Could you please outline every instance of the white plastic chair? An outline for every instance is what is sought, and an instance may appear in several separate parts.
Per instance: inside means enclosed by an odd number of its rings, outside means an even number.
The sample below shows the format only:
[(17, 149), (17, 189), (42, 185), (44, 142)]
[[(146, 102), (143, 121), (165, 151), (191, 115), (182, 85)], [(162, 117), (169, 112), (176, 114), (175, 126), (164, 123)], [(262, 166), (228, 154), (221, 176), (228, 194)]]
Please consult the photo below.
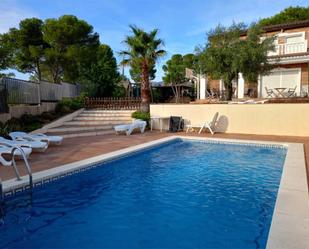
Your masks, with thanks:
[(50, 144), (60, 145), (62, 143), (63, 139), (63, 137), (59, 136), (48, 136), (44, 134), (40, 133), (35, 134), (31, 134), (23, 132), (11, 132), (9, 135), (15, 140), (22, 139), (30, 141), (39, 141), (44, 142)]
[(9, 160), (9, 161), (4, 158), (3, 155), (4, 154), (10, 154), (11, 154), (12, 150), (12, 148), (9, 152), (9, 153), (8, 152), (8, 151), (7, 147), (3, 146), (0, 145), (0, 163), (4, 166), (11, 166), (12, 164), (12, 160)]
[(0, 144), (4, 144), (4, 145), (16, 147), (16, 146), (23, 147), (28, 147), (32, 149), (34, 151), (39, 151), (37, 152), (44, 151), (47, 149), (48, 145), (46, 142), (37, 141), (23, 140), (12, 140), (6, 139), (2, 137), (0, 137)]
[(193, 130), (193, 128), (200, 128), (199, 132), (198, 133), (200, 134), (204, 128), (209, 130), (213, 136), (214, 132), (215, 134), (215, 125), (216, 125), (219, 113), (217, 112), (216, 112), (211, 121), (206, 121), (205, 123), (198, 125), (194, 125), (190, 124), (185, 127), (187, 127), (186, 132), (187, 133)]
[(132, 124), (117, 125), (113, 127), (116, 133), (117, 134), (121, 132), (125, 132), (127, 136), (128, 135), (132, 135), (131, 134), (135, 129), (139, 129), (141, 133), (144, 133), (147, 123), (146, 121), (140, 120), (137, 119), (132, 122)]
[[(15, 146), (9, 146), (4, 144), (0, 144), (0, 148), (1, 152), (0, 152), (0, 156), (2, 156), (1, 154), (11, 154), (14, 147)], [(27, 158), (29, 158), (30, 154), (32, 153), (32, 149), (28, 147), (23, 147), (19, 146), (23, 151)], [(15, 150), (14, 153), (15, 156), (21, 157), (22, 155), (20, 151), (19, 150)]]

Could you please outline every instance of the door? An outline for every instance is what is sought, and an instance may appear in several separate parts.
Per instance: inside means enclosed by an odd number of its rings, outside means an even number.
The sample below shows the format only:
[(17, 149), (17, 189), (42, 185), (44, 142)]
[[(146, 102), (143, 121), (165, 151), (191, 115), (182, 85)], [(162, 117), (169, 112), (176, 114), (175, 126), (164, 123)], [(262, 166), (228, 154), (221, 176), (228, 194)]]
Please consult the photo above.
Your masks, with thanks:
[(291, 69), (286, 69), (274, 70), (270, 75), (262, 76), (261, 79), (260, 92), (262, 93), (261, 97), (267, 97), (265, 87), (269, 88), (267, 89), (272, 89), (281, 87), (288, 88), (294, 88), (296, 85), (296, 94), (299, 95), (300, 93), (300, 82), (301, 76), (300, 78), (301, 73), (301, 69), (299, 68), (293, 68)]

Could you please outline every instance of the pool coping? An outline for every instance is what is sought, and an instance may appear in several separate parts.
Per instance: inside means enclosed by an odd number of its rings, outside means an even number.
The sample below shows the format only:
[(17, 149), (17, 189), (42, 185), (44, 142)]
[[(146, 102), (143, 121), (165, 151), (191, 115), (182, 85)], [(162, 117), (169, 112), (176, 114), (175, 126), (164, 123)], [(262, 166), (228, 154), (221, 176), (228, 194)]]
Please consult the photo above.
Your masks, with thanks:
[[(264, 145), (274, 147), (283, 146), (287, 148), (286, 158), (284, 163), (278, 192), (270, 229), (266, 249), (284, 249), (309, 248), (309, 211), (309, 204), (308, 189), (304, 151), (303, 144), (299, 143), (293, 143), (235, 139), (211, 138), (176, 135), (163, 138), (111, 152), (79, 161), (67, 164), (50, 169), (34, 173), (33, 178), (34, 187), (60, 179), (70, 175), (84, 171), (92, 167), (96, 167), (96, 164), (108, 161), (131, 154), (131, 153), (139, 151), (177, 139), (206, 141), (216, 143), (222, 143)], [(23, 191), (29, 188), (29, 182), (25, 175), (20, 182), (13, 179), (7, 180), (3, 182), (3, 191), (7, 197)]]

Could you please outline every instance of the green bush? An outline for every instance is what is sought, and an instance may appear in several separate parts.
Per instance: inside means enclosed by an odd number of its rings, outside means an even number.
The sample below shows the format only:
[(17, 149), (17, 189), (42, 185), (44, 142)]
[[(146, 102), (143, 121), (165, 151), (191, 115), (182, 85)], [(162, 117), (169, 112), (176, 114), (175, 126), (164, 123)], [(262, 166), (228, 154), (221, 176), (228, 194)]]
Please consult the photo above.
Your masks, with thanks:
[(8, 125), (4, 124), (1, 122), (0, 123), (0, 136), (7, 138), (9, 138), (10, 129), (9, 129)]
[(21, 119), (15, 118), (14, 117), (12, 118), (5, 123), (6, 127), (7, 125), (8, 127), (9, 132), (14, 131), (18, 131), (22, 130), (22, 124), (20, 120)]
[(82, 94), (81, 96), (73, 98), (65, 98), (63, 99), (59, 102), (58, 103), (56, 107), (56, 112), (59, 113), (65, 114), (70, 113), (79, 109), (83, 107), (84, 100), (84, 96)]
[(37, 129), (41, 128), (43, 125), (52, 121), (59, 117), (56, 112), (45, 112), (40, 115), (24, 114), (19, 118), (12, 118), (5, 123), (6, 124), (0, 123), (0, 136), (9, 137), (8, 134), (13, 131), (19, 131), (30, 132)]
[(46, 122), (55, 120), (58, 116), (55, 112), (44, 112), (41, 114), (41, 118), (44, 123), (46, 123)]
[(143, 120), (147, 122), (147, 126), (149, 126), (150, 117), (150, 113), (148, 112), (136, 111), (132, 113), (131, 117), (137, 119)]
[(59, 102), (56, 106), (55, 111), (59, 114), (67, 114), (71, 112), (73, 111), (69, 108), (71, 107), (65, 104), (67, 103)]
[(23, 114), (20, 118), (20, 120), (21, 124), (25, 126), (31, 124), (36, 123), (40, 123), (41, 121), (39, 116), (30, 114)]

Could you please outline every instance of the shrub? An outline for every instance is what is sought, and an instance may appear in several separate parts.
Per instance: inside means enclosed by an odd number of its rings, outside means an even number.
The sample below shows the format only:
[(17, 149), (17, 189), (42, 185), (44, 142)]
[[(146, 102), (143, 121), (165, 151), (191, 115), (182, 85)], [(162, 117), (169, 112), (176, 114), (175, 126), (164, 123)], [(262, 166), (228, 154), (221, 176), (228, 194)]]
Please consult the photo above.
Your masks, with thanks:
[(71, 112), (71, 109), (67, 102), (63, 101), (60, 101), (56, 106), (55, 111), (60, 114), (66, 114)]
[(55, 112), (43, 112), (41, 115), (41, 119), (44, 123), (46, 122), (55, 120), (58, 116), (57, 115)]
[(15, 118), (14, 117), (12, 118), (5, 123), (5, 124), (8, 128), (8, 130), (9, 132), (14, 131), (18, 131), (22, 130), (22, 124), (20, 120), (21, 119)]
[(0, 122), (0, 136), (4, 137), (5, 138), (9, 138), (10, 129), (9, 128), (7, 124), (2, 124), (4, 123)]
[(30, 132), (37, 129), (41, 128), (43, 125), (41, 122), (36, 122), (34, 123), (28, 124), (24, 126), (23, 125), (22, 131), (26, 132)]
[(34, 115), (30, 114), (23, 114), (20, 118), (20, 120), (21, 124), (26, 126), (27, 125), (35, 123), (40, 123), (41, 121), (39, 117), (39, 116)]
[(149, 126), (150, 117), (150, 113), (148, 112), (138, 111), (136, 111), (132, 113), (131, 117), (137, 119), (143, 120), (147, 122), (147, 126)]
[(84, 97), (82, 94), (81, 96), (80, 96), (73, 98), (65, 98), (63, 99), (59, 102), (58, 103), (56, 107), (56, 112), (64, 114), (72, 112), (79, 109), (83, 107)]

